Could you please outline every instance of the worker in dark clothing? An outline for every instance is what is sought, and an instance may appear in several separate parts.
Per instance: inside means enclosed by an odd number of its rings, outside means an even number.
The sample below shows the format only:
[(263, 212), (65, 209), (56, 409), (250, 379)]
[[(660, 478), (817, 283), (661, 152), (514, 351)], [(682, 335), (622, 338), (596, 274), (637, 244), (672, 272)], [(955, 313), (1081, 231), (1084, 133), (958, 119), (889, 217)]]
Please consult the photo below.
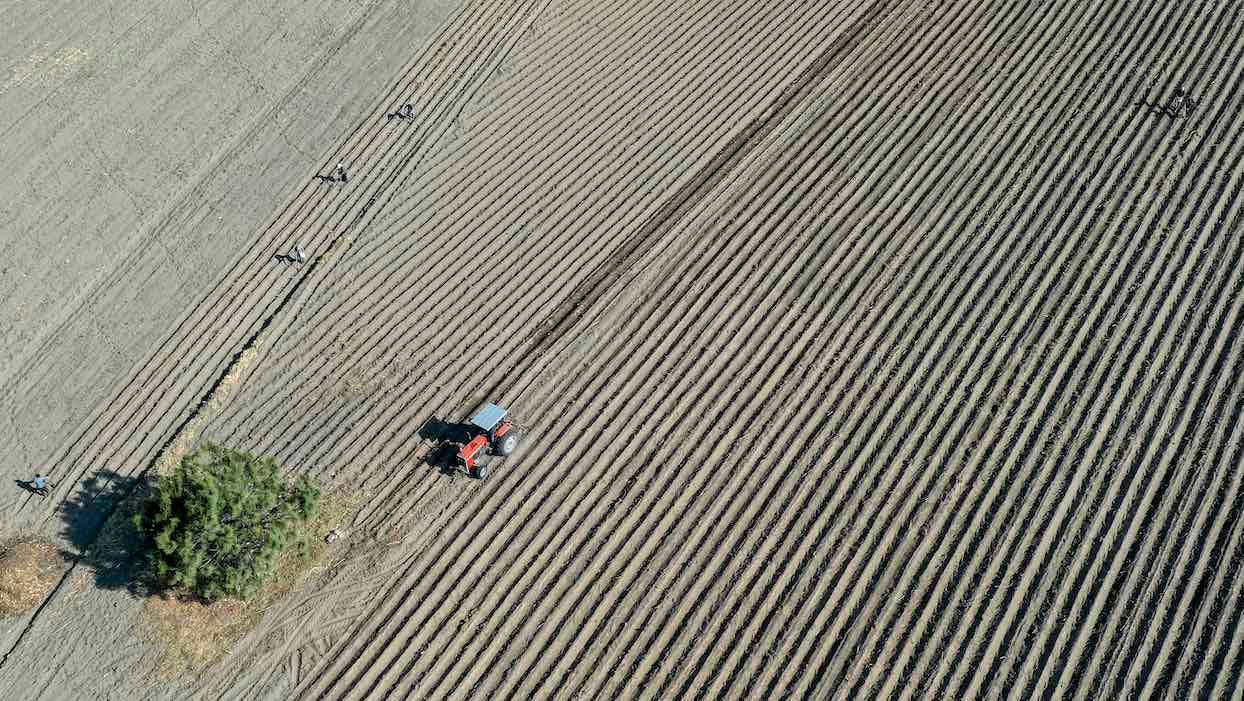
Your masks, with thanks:
[(346, 183), (348, 179), (346, 168), (343, 162), (339, 162), (334, 172), (334, 174), (337, 180), (342, 183)]
[(1166, 113), (1173, 118), (1178, 118), (1182, 113), (1186, 115), (1190, 114), (1192, 109), (1195, 105), (1195, 101), (1189, 93), (1182, 88), (1177, 88), (1174, 96), (1166, 108)]
[(403, 103), (397, 110), (386, 115), (386, 119), (393, 119), (406, 120), (413, 119), (414, 115), (414, 106), (410, 103)]
[(276, 256), (277, 259), (289, 263), (300, 264), (306, 262), (306, 254), (301, 244), (296, 242), (295, 246), (291, 249), (289, 253)]

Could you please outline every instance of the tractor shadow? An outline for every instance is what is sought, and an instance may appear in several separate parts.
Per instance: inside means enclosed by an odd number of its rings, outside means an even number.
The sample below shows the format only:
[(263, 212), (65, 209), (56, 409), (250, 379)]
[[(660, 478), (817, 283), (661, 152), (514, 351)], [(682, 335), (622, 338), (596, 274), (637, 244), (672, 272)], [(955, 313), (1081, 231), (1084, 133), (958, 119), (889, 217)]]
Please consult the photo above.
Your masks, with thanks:
[(132, 496), (140, 497), (148, 492), (151, 482), (147, 477), (126, 475), (104, 469), (82, 482), (77, 490), (61, 504), (62, 534), (72, 548), (61, 552), (66, 561), (83, 563), (93, 571), (96, 586), (105, 589), (125, 589), (138, 597), (150, 593), (151, 587), (140, 567), (145, 545), (138, 530), (131, 521)]
[(423, 457), (422, 461), (442, 474), (449, 476), (457, 476), (461, 474), (455, 459), (460, 445), (469, 442), (474, 434), (473, 429), (468, 423), (450, 422), (434, 417), (424, 422), (417, 433), (420, 438), (433, 444), (433, 449)]

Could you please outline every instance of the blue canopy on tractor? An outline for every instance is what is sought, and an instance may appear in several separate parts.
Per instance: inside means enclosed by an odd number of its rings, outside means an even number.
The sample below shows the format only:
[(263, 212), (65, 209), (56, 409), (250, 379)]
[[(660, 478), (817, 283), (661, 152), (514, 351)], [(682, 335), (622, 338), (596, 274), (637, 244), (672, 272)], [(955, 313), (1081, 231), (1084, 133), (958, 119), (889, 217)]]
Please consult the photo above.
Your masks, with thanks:
[(486, 432), (492, 431), (504, 419), (508, 412), (504, 409), (494, 404), (490, 403), (481, 408), (470, 420), (470, 423)]

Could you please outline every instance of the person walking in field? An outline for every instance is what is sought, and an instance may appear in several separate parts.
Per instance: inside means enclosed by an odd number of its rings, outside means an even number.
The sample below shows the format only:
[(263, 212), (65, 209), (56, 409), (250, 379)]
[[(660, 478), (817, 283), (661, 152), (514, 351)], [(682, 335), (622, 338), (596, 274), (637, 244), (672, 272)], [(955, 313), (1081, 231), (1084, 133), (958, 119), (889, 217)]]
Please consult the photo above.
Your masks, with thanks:
[(47, 477), (37, 473), (30, 483), (32, 491), (41, 496), (46, 497), (48, 494), (48, 484)]
[(339, 182), (344, 183), (348, 182), (348, 177), (346, 168), (343, 162), (339, 162), (334, 172), (335, 177)]
[(387, 114), (385, 118), (389, 119), (408, 120), (413, 119), (414, 115), (414, 105), (411, 103), (404, 103), (395, 111)]
[(1190, 94), (1181, 87), (1176, 89), (1174, 96), (1166, 108), (1166, 113), (1173, 118), (1177, 118), (1181, 116), (1181, 111), (1185, 116), (1190, 114), (1195, 102)]
[(296, 242), (294, 247), (287, 253), (275, 254), (274, 260), (284, 263), (289, 263), (298, 264), (305, 263), (307, 259), (305, 251), (300, 243)]

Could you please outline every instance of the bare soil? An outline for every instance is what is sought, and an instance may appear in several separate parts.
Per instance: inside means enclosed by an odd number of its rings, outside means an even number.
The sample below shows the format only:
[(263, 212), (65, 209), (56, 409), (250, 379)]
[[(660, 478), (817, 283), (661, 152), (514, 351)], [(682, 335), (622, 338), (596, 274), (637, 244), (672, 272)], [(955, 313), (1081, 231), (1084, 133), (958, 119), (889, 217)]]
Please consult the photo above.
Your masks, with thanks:
[[(192, 163), (184, 188), (63, 173), (61, 186), (4, 184), (40, 243), (6, 227), (1, 317), (15, 338), (0, 366), (0, 440), (14, 480), (45, 469), (56, 486), (48, 500), (14, 493), (5, 525), (59, 532), (70, 553), (94, 544), (101, 521), (170, 453), (203, 438), (276, 457), (285, 467), (364, 494), (326, 566), (267, 608), (259, 624), (195, 679), (163, 680), (137, 626), (143, 599), (126, 584), (124, 563), (81, 562), (33, 616), (0, 627), (0, 694), (17, 697), (406, 698), (1239, 697), (1244, 547), (1244, 390), (1242, 205), (1244, 26), (1238, 5), (1217, 3), (729, 2), (470, 0), (453, 7), (339, 3), (310, 19), (288, 7), (208, 23), (246, 62), (274, 87), (240, 94), (220, 87), (211, 113), (237, 146), (198, 157), (173, 127), (125, 142), (123, 108), (142, 75), (167, 95), (197, 79), (173, 48), (215, 46), (187, 14), (167, 16), (169, 51), (92, 79), (79, 72), (111, 44), (80, 43), (84, 54), (0, 47), (16, 68), (0, 99), (16, 108), (75, 89), (111, 85), (114, 147), (92, 162), (122, 173), (155, 150)], [(482, 482), (446, 473), (428, 459), (437, 446), (419, 431), (430, 417), (459, 422), (483, 400), (506, 405), (523, 424), (523, 447)], [(117, 238), (92, 273), (82, 251), (42, 255), (85, 227)], [(62, 146), (30, 146), (30, 157), (53, 163), (91, 159), (90, 141), (66, 136)], [(87, 181), (117, 201), (99, 210), (81, 206)], [(1179, 86), (1197, 96), (1190, 113), (1164, 110)], [(85, 210), (98, 219), (78, 228), (47, 213)], [(293, 13), (287, 36), (254, 29)], [(298, 243), (305, 262), (275, 260)], [(321, 178), (344, 161), (346, 182)]]

